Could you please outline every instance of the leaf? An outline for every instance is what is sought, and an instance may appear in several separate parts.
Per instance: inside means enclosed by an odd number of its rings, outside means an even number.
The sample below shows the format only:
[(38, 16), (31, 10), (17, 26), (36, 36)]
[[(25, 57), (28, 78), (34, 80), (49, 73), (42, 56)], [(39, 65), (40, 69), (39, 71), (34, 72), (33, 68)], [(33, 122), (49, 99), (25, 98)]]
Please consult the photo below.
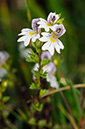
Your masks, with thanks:
[(28, 119), (26, 115), (22, 110), (18, 108), (18, 110), (17, 110), (23, 119), (23, 120), (28, 121)]
[(47, 59), (43, 59), (45, 60), (41, 60), (41, 63), (42, 67), (48, 64), (48, 62), (49, 64), (51, 60)]
[(41, 128), (46, 125), (46, 121), (45, 120), (41, 120), (38, 122), (38, 126)]
[(33, 83), (30, 85), (30, 89), (37, 89), (37, 85), (36, 87), (35, 83)]
[(47, 72), (46, 71), (42, 74), (41, 75), (42, 78), (46, 78)]
[(9, 96), (5, 96), (4, 98), (3, 96), (3, 102), (5, 103), (11, 98)]
[(34, 125), (36, 124), (36, 119), (35, 118), (32, 118), (29, 120), (29, 124)]
[(38, 111), (41, 111), (43, 107), (43, 104), (39, 104), (37, 107), (36, 105), (32, 104), (32, 108), (33, 108)]
[(30, 57), (26, 59), (27, 62), (31, 62), (38, 63), (39, 62), (39, 58), (37, 54), (31, 49), (30, 48), (31, 53), (28, 53)]
[(59, 13), (58, 15), (60, 19), (62, 13)]
[(62, 24), (65, 18), (60, 18), (62, 19), (59, 19), (56, 23)]
[(38, 77), (39, 79), (39, 77), (46, 78), (47, 73), (46, 70), (43, 74), (43, 71), (39, 71), (41, 72), (33, 70), (33, 75)]
[(41, 97), (49, 92), (47, 91), (49, 90), (43, 89), (41, 89), (40, 92), (40, 97)]

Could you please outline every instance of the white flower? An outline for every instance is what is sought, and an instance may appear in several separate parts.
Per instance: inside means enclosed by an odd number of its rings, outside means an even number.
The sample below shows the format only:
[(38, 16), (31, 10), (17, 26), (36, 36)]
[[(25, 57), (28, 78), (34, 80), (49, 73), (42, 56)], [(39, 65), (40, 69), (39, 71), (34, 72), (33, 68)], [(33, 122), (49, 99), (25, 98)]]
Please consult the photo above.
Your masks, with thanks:
[(28, 46), (31, 40), (33, 41), (31, 42), (35, 42), (37, 38), (38, 40), (40, 38), (40, 34), (38, 33), (40, 33), (40, 29), (38, 29), (38, 24), (36, 23), (40, 20), (38, 17), (37, 19), (33, 19), (32, 22), (32, 26), (33, 30), (31, 29), (26, 28), (21, 30), (21, 33), (17, 35), (24, 35), (18, 39), (17, 42), (22, 42), (23, 41), (25, 46)]
[(9, 54), (5, 51), (0, 51), (0, 66), (2, 66), (9, 57)]
[(50, 34), (45, 32), (40, 33), (44, 36), (39, 39), (41, 42), (47, 42), (42, 46), (42, 50), (48, 50), (52, 56), (54, 53), (54, 47), (58, 53), (60, 53), (60, 49), (64, 49), (64, 47), (62, 43), (58, 38), (63, 35), (66, 31), (63, 25), (61, 24), (59, 25), (54, 25), (53, 29), (55, 30)]
[(45, 70), (48, 74), (52, 74), (56, 72), (56, 68), (53, 62), (50, 62), (50, 63), (44, 66), (43, 68), (43, 72), (45, 72)]
[(59, 86), (55, 76), (51, 74), (47, 74), (46, 78), (47, 82), (50, 82), (51, 87), (56, 88), (56, 90)]
[(56, 90), (59, 86), (57, 82), (56, 78), (53, 74), (56, 72), (56, 68), (53, 62), (50, 62), (49, 64), (43, 67), (43, 72), (47, 71), (47, 75), (46, 78), (47, 82), (49, 82), (51, 87), (56, 88)]
[(41, 18), (40, 19), (39, 23), (38, 21), (39, 27), (39, 28), (43, 28), (47, 31), (49, 31), (49, 29), (53, 29), (52, 28), (55, 23), (59, 18), (59, 15), (51, 12), (48, 16), (47, 18), (47, 22), (45, 19)]
[[(56, 88), (56, 90), (59, 86), (57, 82), (56, 78), (53, 74), (56, 72), (56, 68), (53, 62), (48, 63), (50, 64), (44, 66), (43, 69), (43, 74), (46, 70), (47, 73), (46, 78), (47, 82), (49, 82), (51, 87), (54, 88)], [(33, 70), (38, 71), (39, 65), (37, 62), (34, 66)], [(33, 76), (33, 79), (35, 79), (37, 78)]]

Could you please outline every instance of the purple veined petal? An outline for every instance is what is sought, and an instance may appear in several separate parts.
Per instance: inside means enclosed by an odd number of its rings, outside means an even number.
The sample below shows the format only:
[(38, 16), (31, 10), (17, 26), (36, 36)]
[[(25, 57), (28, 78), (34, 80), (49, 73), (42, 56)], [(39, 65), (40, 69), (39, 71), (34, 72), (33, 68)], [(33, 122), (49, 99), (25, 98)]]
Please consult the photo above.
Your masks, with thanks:
[(53, 43), (48, 42), (46, 43), (42, 46), (42, 50), (48, 50), (51, 55), (55, 54), (54, 53), (54, 48), (52, 44)]
[(51, 12), (48, 16), (47, 21), (52, 24), (53, 24), (59, 19), (59, 15)]
[(43, 69), (44, 73), (46, 70), (48, 74), (52, 74), (56, 72), (56, 68), (53, 62), (50, 62), (50, 63), (44, 66)]
[(59, 39), (56, 39), (56, 43), (54, 45), (55, 48), (58, 53), (60, 53), (60, 49), (64, 49), (64, 47), (62, 43)]
[(62, 43), (59, 39), (56, 39), (57, 44), (58, 44), (61, 49), (64, 49), (64, 45)]
[(40, 37), (40, 35), (39, 34), (35, 34), (32, 38), (32, 42), (35, 42), (37, 38), (38, 40)]
[(47, 65), (51, 68), (50, 71), (48, 73), (50, 74), (51, 72), (51, 74), (56, 72), (56, 68), (53, 62), (51, 62)]
[(60, 37), (66, 32), (66, 30), (63, 24), (59, 24), (61, 25), (54, 25), (52, 28), (52, 29), (57, 37), (59, 38)]
[(55, 15), (55, 13), (50, 12), (47, 18), (47, 21), (50, 23), (51, 20), (53, 15)]
[(46, 19), (40, 18), (39, 19), (41, 20), (36, 23), (41, 24), (42, 24), (48, 21), (44, 20)]
[(56, 77), (51, 74), (49, 76), (49, 73), (46, 77), (47, 82), (50, 82), (50, 86), (53, 88), (56, 88), (56, 90), (59, 86), (58, 81), (57, 83)]
[(42, 61), (44, 59), (49, 59), (50, 61), (51, 57), (51, 56), (49, 52), (47, 51), (43, 52), (42, 51), (41, 57)]
[(60, 54), (60, 46), (56, 43), (55, 42), (55, 47), (56, 51)]
[(41, 20), (38, 18), (34, 19), (32, 21), (32, 27), (34, 31), (38, 31), (39, 24), (37, 23)]

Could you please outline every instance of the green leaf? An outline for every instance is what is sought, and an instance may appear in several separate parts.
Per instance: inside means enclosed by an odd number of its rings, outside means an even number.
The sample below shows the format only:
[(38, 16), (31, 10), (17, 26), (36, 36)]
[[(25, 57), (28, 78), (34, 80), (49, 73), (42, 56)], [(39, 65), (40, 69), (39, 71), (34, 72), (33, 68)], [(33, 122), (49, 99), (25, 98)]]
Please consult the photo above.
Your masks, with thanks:
[(59, 19), (56, 23), (62, 24), (65, 18), (60, 18), (62, 19)]
[(32, 104), (32, 108), (33, 108), (38, 111), (41, 111), (43, 107), (43, 104), (38, 104), (38, 106), (35, 105), (37, 104)]
[(40, 92), (40, 97), (41, 97), (49, 92), (47, 91), (49, 90), (43, 89), (41, 89)]
[(27, 62), (31, 62), (38, 63), (39, 62), (39, 58), (37, 54), (31, 49), (30, 48), (31, 53), (28, 53), (30, 57), (26, 59)]
[(39, 79), (39, 77), (46, 78), (47, 73), (46, 70), (43, 74), (43, 71), (39, 71), (41, 72), (33, 70), (33, 75), (38, 77)]
[(58, 15), (60, 19), (62, 13), (59, 13)]
[(36, 119), (35, 118), (32, 118), (29, 120), (29, 124), (34, 125), (36, 124)]
[(38, 122), (38, 126), (41, 128), (46, 125), (46, 121), (45, 120), (41, 120)]
[(4, 98), (3, 96), (3, 102), (5, 103), (11, 98), (9, 96), (5, 96)]
[(28, 119), (25, 113), (19, 108), (17, 110), (19, 114), (20, 114), (23, 119), (24, 120), (28, 122)]
[(30, 89), (37, 89), (37, 85), (36, 87), (35, 83), (33, 83), (30, 85)]
[(41, 63), (42, 67), (50, 63), (51, 60), (47, 59), (43, 59), (45, 60), (41, 60)]
[(42, 78), (46, 78), (47, 72), (45, 71), (44, 73), (40, 75)]

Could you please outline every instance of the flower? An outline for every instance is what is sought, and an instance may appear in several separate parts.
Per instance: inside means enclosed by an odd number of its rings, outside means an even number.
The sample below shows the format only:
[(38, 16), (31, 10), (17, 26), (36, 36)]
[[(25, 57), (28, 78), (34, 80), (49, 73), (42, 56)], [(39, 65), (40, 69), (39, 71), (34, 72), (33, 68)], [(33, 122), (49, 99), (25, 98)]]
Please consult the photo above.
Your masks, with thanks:
[(23, 41), (25, 46), (28, 46), (31, 40), (33, 41), (31, 42), (35, 42), (37, 38), (38, 40), (40, 37), (40, 29), (38, 29), (38, 25), (37, 22), (41, 20), (38, 18), (37, 19), (33, 19), (32, 22), (32, 26), (33, 30), (28, 28), (22, 29), (20, 34), (18, 34), (19, 36), (22, 35), (24, 35), (18, 39), (17, 42), (22, 42)]
[(43, 69), (44, 73), (45, 71), (49, 74), (52, 74), (56, 72), (56, 68), (53, 62), (50, 62), (50, 63), (44, 66)]
[(56, 68), (53, 62), (50, 62), (49, 64), (43, 67), (43, 72), (45, 72), (46, 70), (47, 74), (46, 78), (47, 82), (50, 82), (50, 86), (57, 89), (59, 86), (57, 82), (56, 78), (53, 74), (56, 72)]
[(2, 66), (9, 57), (9, 54), (5, 51), (0, 51), (0, 66)]
[(42, 46), (42, 50), (48, 50), (52, 56), (54, 53), (54, 47), (58, 53), (60, 53), (60, 49), (64, 49), (64, 47), (62, 43), (58, 38), (63, 35), (66, 31), (63, 25), (64, 24), (59, 24), (61, 25), (54, 25), (53, 30), (55, 31), (51, 32), (51, 34), (44, 32), (40, 33), (44, 36), (38, 39), (42, 42), (47, 42)]
[(57, 89), (59, 86), (58, 82), (57, 81), (55, 76), (51, 74), (47, 74), (46, 78), (47, 82), (50, 82), (50, 86)]
[(48, 16), (47, 18), (47, 22), (45, 19), (41, 18), (40, 19), (39, 23), (38, 21), (39, 27), (39, 28), (43, 28), (47, 31), (49, 31), (49, 29), (52, 29), (54, 24), (55, 24), (55, 22), (59, 19), (59, 15), (51, 12)]
[(41, 54), (41, 58), (42, 60), (45, 59), (49, 59), (50, 61), (51, 57), (51, 56), (49, 52), (47, 51), (46, 51)]

